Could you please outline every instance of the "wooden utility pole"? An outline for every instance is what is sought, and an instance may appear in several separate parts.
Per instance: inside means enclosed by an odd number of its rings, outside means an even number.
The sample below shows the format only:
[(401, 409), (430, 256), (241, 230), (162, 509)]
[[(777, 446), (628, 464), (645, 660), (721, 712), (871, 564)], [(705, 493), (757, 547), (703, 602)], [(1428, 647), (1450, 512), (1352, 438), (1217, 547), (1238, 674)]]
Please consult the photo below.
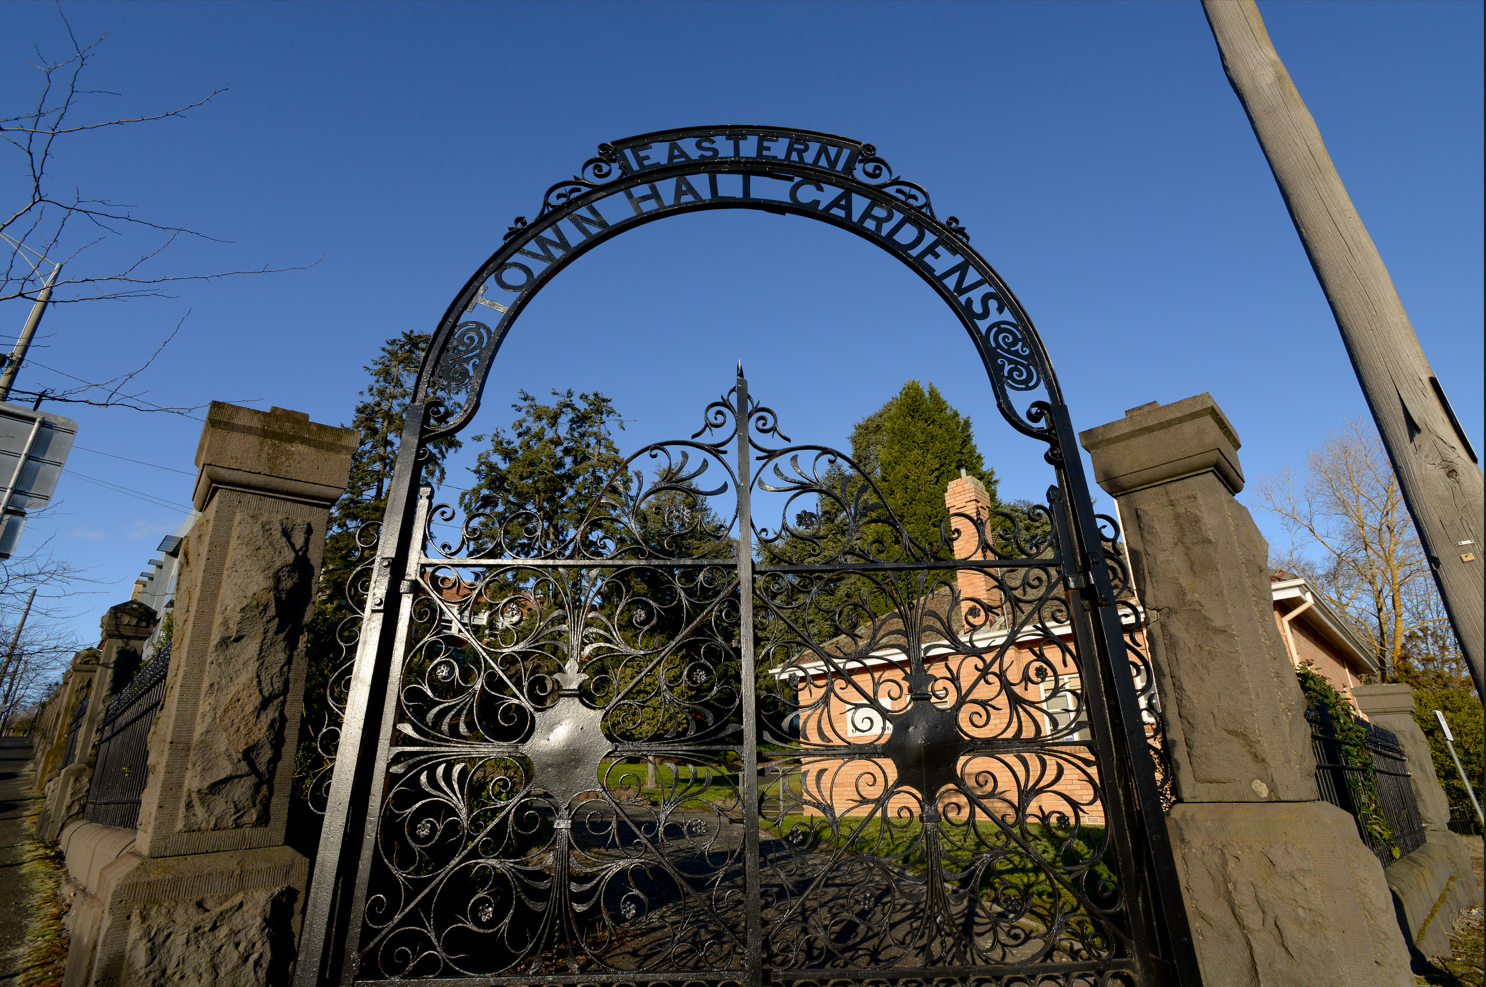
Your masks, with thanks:
[(1254, 0), (1202, 0), (1228, 76), (1248, 116), (1330, 306), (1424, 548), (1479, 694), (1486, 699), (1483, 669), (1486, 634), (1486, 583), (1483, 577), (1483, 478), (1477, 457), (1429, 365), (1384, 264), (1338, 176), (1315, 123), (1272, 45)]
[(60, 270), (60, 264), (54, 264), (54, 268), (39, 293), (26, 323), (11, 354), (7, 357), (0, 373), (0, 402), (7, 401), (16, 376), (25, 359), (28, 350), (52, 292), (53, 284)]

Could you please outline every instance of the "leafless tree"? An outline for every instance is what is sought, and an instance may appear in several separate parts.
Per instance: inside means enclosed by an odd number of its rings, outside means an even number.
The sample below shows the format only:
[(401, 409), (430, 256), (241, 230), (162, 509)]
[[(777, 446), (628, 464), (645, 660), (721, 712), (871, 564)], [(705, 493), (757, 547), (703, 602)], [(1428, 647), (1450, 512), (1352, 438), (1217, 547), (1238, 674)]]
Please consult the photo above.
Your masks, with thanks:
[[(13, 627), (26, 603), (29, 591), (35, 587), (37, 593), (32, 609), (33, 618), (43, 620), (68, 618), (76, 614), (80, 595), (87, 594), (90, 586), (100, 588), (105, 584), (92, 577), (89, 570), (78, 567), (54, 553), (50, 538), (0, 562), (0, 625), (9, 622)], [(43, 514), (32, 514), (32, 521)]]
[(1467, 672), (1432, 577), (1428, 558), (1419, 541), (1388, 458), (1374, 429), (1359, 418), (1350, 418), (1308, 454), (1298, 473), (1287, 467), (1261, 478), (1256, 488), (1260, 506), (1280, 518), (1291, 538), (1291, 546), (1273, 557), (1273, 566), (1306, 576), (1334, 609), (1345, 615), (1371, 645), (1386, 678), (1393, 679), (1401, 662), (1421, 659), (1446, 666), (1457, 676)]
[(13, 651), (11, 645), (15, 629), (14, 618), (0, 622), (0, 722), (13, 722), (45, 700), (72, 657), (81, 646), (76, 638), (46, 621), (28, 621)]
[[(87, 87), (83, 76), (104, 37), (87, 44), (80, 43), (58, 5), (70, 48), (63, 59), (47, 58), (38, 47), (33, 65), (40, 77), (35, 99), (23, 111), (0, 119), (0, 136), (11, 150), (11, 166), (17, 168), (16, 184), (23, 192), (7, 214), (0, 210), (0, 251), (7, 253), (0, 274), (0, 301), (35, 301), (51, 279), (48, 305), (167, 296), (178, 283), (302, 268), (259, 268), (198, 273), (161, 273), (155, 261), (180, 239), (226, 242), (179, 224), (157, 222), (137, 214), (133, 205), (59, 189), (52, 172), (60, 150), (89, 132), (154, 123), (184, 116), (227, 90), (220, 88), (193, 102), (160, 112), (129, 117), (113, 117), (93, 111), (101, 99), (119, 94)], [(105, 381), (84, 380), (52, 367), (44, 367), (77, 383), (48, 391), (15, 392), (47, 400), (190, 414), (196, 407), (161, 407), (126, 389), (153, 360), (153, 355), (140, 367)], [(116, 241), (108, 253), (128, 259), (91, 264), (91, 258), (104, 256), (92, 250), (107, 240)], [(174, 331), (161, 343), (161, 349), (176, 335)]]

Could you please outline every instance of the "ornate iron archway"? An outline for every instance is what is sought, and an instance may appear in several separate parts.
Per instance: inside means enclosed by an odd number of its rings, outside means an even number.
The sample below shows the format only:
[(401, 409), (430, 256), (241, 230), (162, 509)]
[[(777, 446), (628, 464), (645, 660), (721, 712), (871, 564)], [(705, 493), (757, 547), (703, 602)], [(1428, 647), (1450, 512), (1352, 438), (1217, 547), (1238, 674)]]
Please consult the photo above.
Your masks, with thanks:
[[(363, 533), (368, 558), (351, 589), (360, 624), (328, 694), (337, 718), (322, 734), (325, 825), (306, 907), (297, 983), (798, 983), (1197, 984), (1199, 979), (1162, 813), (1159, 716), (1113, 521), (1094, 515), (1066, 406), (1041, 340), (1019, 304), (953, 217), (938, 218), (924, 189), (897, 176), (871, 145), (815, 132), (720, 126), (656, 133), (603, 145), (575, 177), (550, 187), (533, 222), (519, 217), (440, 321), (419, 374), (380, 531)], [(1039, 513), (1048, 531), (1031, 538), (1010, 514), (954, 514), (935, 544), (911, 536), (858, 465), (827, 446), (792, 444), (739, 376), (689, 438), (653, 443), (628, 460), (569, 529), (529, 512), (464, 517), (454, 544), (437, 542), (429, 524), (457, 518), (420, 479), (430, 443), (471, 421), (502, 339), (533, 296), (574, 258), (623, 231), (671, 214), (743, 207), (810, 216), (874, 241), (916, 271), (955, 311), (982, 356), (1002, 418), (1045, 447), (1055, 480)]]

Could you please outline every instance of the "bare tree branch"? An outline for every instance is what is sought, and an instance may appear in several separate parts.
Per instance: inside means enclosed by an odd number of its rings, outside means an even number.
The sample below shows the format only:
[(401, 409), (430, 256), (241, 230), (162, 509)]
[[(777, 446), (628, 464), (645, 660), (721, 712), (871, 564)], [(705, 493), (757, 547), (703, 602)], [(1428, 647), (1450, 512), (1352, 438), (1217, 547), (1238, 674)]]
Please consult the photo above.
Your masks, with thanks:
[[(80, 595), (90, 595), (101, 592), (106, 583), (92, 576), (90, 569), (80, 568), (56, 556), (49, 538), (23, 553), (0, 561), (0, 622), (13, 622), (20, 617), (28, 592), (35, 587), (38, 591), (32, 610), (33, 616), (46, 619), (63, 620), (77, 616)], [(33, 520), (46, 512), (31, 515)], [(98, 589), (86, 589), (95, 585)]]
[(175, 338), (184, 322), (190, 313), (190, 309), (182, 316), (174, 330), (165, 338), (145, 363), (138, 368), (112, 380), (93, 386), (102, 387), (109, 383), (116, 385), (110, 391), (106, 400), (110, 400), (117, 396), (122, 387), (139, 374), (149, 367), (171, 341)]
[[(106, 90), (84, 88), (79, 82), (104, 37), (82, 45), (59, 5), (59, 13), (72, 49), (67, 58), (50, 61), (38, 48), (35, 62), (29, 62), (41, 76), (39, 91), (29, 109), (0, 118), (0, 139), (13, 150), (29, 191), (7, 214), (0, 212), (0, 237), (11, 249), (0, 279), (0, 301), (25, 299), (34, 301), (54, 263), (66, 264), (69, 274), (53, 283), (52, 304), (146, 297), (169, 297), (164, 287), (177, 283), (303, 269), (314, 264), (277, 267), (268, 266), (201, 273), (155, 273), (143, 269), (183, 235), (221, 244), (229, 242), (179, 224), (163, 223), (133, 214), (134, 207), (104, 198), (87, 198), (79, 191), (60, 195), (50, 189), (50, 171), (62, 139), (110, 128), (146, 124), (183, 117), (226, 91), (225, 86), (187, 104), (155, 113), (100, 119), (79, 119), (92, 98), (119, 94)], [(127, 238), (132, 232), (160, 238), (138, 250), (137, 259), (121, 267), (77, 273), (72, 269), (81, 254), (109, 238)]]
[(1329, 433), (1320, 447), (1309, 450), (1299, 478), (1286, 466), (1260, 479), (1256, 487), (1260, 507), (1278, 516), (1292, 539), (1288, 551), (1276, 552), (1270, 564), (1306, 577), (1323, 597), (1369, 642), (1386, 677), (1393, 678), (1401, 663), (1425, 661), (1448, 666), (1461, 659), (1431, 574), (1427, 554), (1418, 539), (1395, 476), (1375, 431), (1360, 419), (1348, 419), (1340, 430)]
[[(13, 394), (33, 397), (38, 408), (43, 401), (84, 404), (97, 407), (122, 407), (140, 411), (173, 413), (195, 418), (191, 413), (204, 408), (207, 404), (173, 407), (161, 406), (143, 399), (144, 391), (132, 394), (120, 393), (126, 384), (149, 367), (177, 335), (189, 314), (189, 310), (181, 318), (174, 329), (140, 367), (103, 381), (88, 381), (33, 360), (29, 361), (32, 365), (78, 382), (78, 386), (58, 390), (46, 389), (35, 391), (12, 390)], [(95, 392), (105, 392), (102, 397), (89, 396)]]

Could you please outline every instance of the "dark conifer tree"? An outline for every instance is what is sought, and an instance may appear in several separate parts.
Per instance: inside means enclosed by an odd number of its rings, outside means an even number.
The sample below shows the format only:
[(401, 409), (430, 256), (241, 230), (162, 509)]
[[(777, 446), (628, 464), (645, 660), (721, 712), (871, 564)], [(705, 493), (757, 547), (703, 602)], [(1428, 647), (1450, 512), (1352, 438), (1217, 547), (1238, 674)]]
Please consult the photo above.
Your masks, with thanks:
[[(363, 525), (381, 520), (386, 507), (387, 489), (395, 468), (400, 436), (420, 365), (431, 335), (406, 330), (399, 336), (385, 341), (373, 363), (363, 368), (371, 376), (367, 388), (359, 393), (350, 425), (361, 434), (352, 462), (346, 492), (332, 507), (321, 584), (321, 597), (339, 601), (358, 554), (357, 535)], [(437, 485), (445, 481), (444, 458), (462, 445), (457, 438), (450, 437), (434, 442), (432, 463), (424, 468), (423, 477)]]
[[(961, 468), (984, 482), (997, 510), (996, 477), (975, 446), (969, 418), (954, 410), (931, 383), (926, 391), (918, 381), (908, 381), (899, 394), (856, 423), (850, 436), (851, 457), (859, 469), (831, 466), (822, 480), (837, 496), (821, 496), (815, 511), (799, 511), (790, 528), (775, 542), (759, 546), (763, 562), (798, 564), (824, 559), (863, 563), (879, 557), (898, 557), (902, 547), (895, 527), (880, 522), (887, 517), (882, 500), (917, 543), (930, 552), (941, 549), (941, 526), (949, 516), (944, 504), (945, 489)], [(823, 641), (856, 627), (863, 618), (884, 613), (898, 606), (882, 588), (864, 575), (837, 575), (800, 581), (796, 591), (803, 620), (816, 640)], [(862, 515), (849, 518), (842, 504), (858, 504)], [(868, 492), (857, 498), (870, 479), (882, 496)], [(954, 551), (946, 540), (941, 555)]]
[[(306, 634), (307, 671), (300, 745), (296, 765), (296, 791), (302, 794), (316, 763), (314, 736), (325, 723), (326, 691), (335, 670), (351, 657), (348, 650), (356, 635), (347, 620), (354, 615), (346, 593), (355, 569), (369, 560), (386, 506), (388, 486), (395, 469), (399, 439), (423, 356), (431, 335), (406, 331), (386, 341), (371, 364), (364, 367), (370, 379), (353, 411), (350, 426), (359, 430), (359, 444), (353, 456), (346, 491), (331, 509), (315, 611)], [(424, 468), (424, 476), (439, 484), (444, 478), (443, 460), (461, 445), (458, 439), (450, 437), (433, 443), (433, 462)]]
[[(931, 382), (927, 389), (912, 379), (905, 384), (897, 397), (877, 413), (883, 416), (880, 443), (876, 452), (878, 481), (890, 507), (914, 541), (931, 553), (940, 548), (942, 526), (948, 518), (944, 490), (962, 471), (983, 482), (994, 506), (998, 504), (994, 470), (986, 468), (974, 441), (970, 419), (953, 408)], [(943, 551), (953, 553), (946, 538)]]
[[(460, 504), (468, 514), (484, 514), (497, 524), (507, 520), (518, 529), (540, 519), (542, 543), (554, 547), (573, 535), (586, 512), (602, 497), (604, 485), (624, 460), (612, 436), (612, 428), (624, 426), (610, 399), (597, 391), (575, 395), (571, 389), (564, 392), (553, 390), (554, 402), (546, 406), (522, 389), (512, 408), (519, 414), (508, 431), (499, 428), (488, 435), (490, 447), (480, 453), (472, 471), (476, 482), (460, 496)], [(506, 537), (520, 537), (508, 526)], [(488, 436), (476, 435), (474, 441), (484, 441)]]

